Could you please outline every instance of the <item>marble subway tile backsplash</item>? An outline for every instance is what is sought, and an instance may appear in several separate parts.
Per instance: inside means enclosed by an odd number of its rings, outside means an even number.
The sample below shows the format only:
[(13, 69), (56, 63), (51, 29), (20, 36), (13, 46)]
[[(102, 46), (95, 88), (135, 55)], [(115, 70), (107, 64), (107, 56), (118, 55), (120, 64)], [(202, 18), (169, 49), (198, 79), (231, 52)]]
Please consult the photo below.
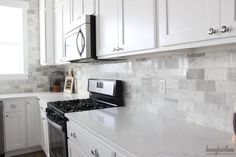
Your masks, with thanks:
[[(85, 94), (87, 91), (87, 78), (100, 78), (119, 79), (124, 81), (125, 85), (125, 89), (124, 93), (126, 106), (137, 109), (164, 115), (181, 119), (204, 126), (226, 131), (232, 132), (232, 116), (236, 103), (236, 46), (232, 45), (227, 46), (193, 49), (187, 50), (189, 51), (178, 52), (172, 55), (161, 55), (135, 59), (129, 59), (124, 61), (102, 62), (83, 64), (75, 63), (66, 66), (65, 70), (68, 71), (72, 69), (77, 72), (78, 92)], [(159, 80), (166, 80), (166, 93), (162, 94), (159, 90)]]

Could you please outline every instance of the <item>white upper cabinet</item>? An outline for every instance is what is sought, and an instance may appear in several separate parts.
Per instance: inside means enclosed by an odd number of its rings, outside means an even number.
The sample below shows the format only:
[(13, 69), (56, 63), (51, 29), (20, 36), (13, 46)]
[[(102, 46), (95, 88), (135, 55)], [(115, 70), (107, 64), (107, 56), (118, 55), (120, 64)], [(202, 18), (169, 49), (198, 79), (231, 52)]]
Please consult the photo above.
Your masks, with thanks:
[(63, 4), (62, 2), (57, 4), (55, 9), (54, 12), (54, 16), (55, 30), (54, 28), (55, 34), (54, 32), (55, 38), (54, 36), (55, 44), (55, 60), (56, 64), (66, 64), (67, 62), (65, 60), (65, 44), (64, 37), (63, 20)]
[(123, 34), (119, 39), (119, 47), (123, 48), (123, 51), (131, 51), (155, 48), (156, 44), (156, 0), (123, 0), (123, 5), (122, 3), (123, 12), (122, 10), (123, 16), (122, 18), (123, 24), (120, 25), (123, 26), (123, 30), (121, 30)]
[(151, 49), (156, 47), (156, 1), (154, 0), (97, 0), (97, 55), (99, 56), (111, 54), (114, 54), (118, 52), (136, 51), (137, 50)]
[(64, 26), (64, 34), (68, 33), (69, 32), (78, 26), (78, 23), (81, 18), (81, 15), (86, 14), (95, 14), (96, 9), (95, 8), (95, 0), (62, 0), (63, 6), (64, 6), (63, 11), (63, 16), (64, 22), (63, 20)]
[(81, 19), (81, 15), (83, 15), (83, 0), (71, 0), (71, 23), (70, 30), (74, 29), (74, 28), (78, 27), (79, 20)]
[(83, 0), (72, 0), (72, 21), (77, 21), (81, 18), (80, 17), (83, 13)]
[(119, 1), (117, 0), (97, 0), (97, 8), (98, 6), (97, 13), (97, 26), (96, 24), (97, 30), (97, 55), (100, 55), (109, 54), (114, 51), (116, 50), (119, 45), (118, 41), (119, 37)]
[(54, 1), (52, 0), (40, 0), (39, 3), (39, 7), (40, 25), (40, 64), (43, 65), (55, 65), (54, 50), (54, 14), (53, 10), (54, 6)]
[(96, 14), (96, 4), (95, 0), (83, 0), (84, 10), (83, 8), (84, 14), (92, 15)]
[(224, 37), (236, 36), (236, 1), (234, 0), (221, 0), (221, 36)]
[(62, 0), (63, 8), (63, 27), (64, 33), (67, 33), (70, 29), (72, 23), (72, 19), (71, 6), (72, 0)]
[(220, 26), (220, 0), (183, 0), (179, 1), (175, 0), (159, 0), (159, 23), (160, 45), (162, 46), (178, 44), (190, 42), (201, 41), (210, 39), (219, 38), (220, 36), (219, 30)]

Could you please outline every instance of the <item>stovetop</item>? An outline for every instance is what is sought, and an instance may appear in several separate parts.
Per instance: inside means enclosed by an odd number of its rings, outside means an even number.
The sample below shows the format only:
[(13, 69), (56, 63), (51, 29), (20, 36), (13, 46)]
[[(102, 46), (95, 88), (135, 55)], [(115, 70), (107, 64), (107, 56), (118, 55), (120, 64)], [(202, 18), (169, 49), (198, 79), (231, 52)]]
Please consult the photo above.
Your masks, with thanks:
[(71, 100), (63, 101), (49, 102), (48, 104), (48, 108), (50, 108), (52, 110), (59, 112), (59, 114), (64, 115), (64, 113), (76, 112), (92, 110), (101, 109), (107, 108), (114, 107), (114, 106), (104, 103), (96, 101), (97, 100), (93, 100), (89, 98), (87, 99), (81, 99)]

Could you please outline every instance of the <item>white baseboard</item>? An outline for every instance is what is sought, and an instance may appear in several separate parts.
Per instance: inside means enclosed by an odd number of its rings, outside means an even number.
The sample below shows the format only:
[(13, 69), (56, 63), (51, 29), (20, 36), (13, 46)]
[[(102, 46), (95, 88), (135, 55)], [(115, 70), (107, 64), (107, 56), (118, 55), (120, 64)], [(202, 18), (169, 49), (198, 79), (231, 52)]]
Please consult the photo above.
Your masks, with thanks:
[(7, 152), (5, 153), (5, 157), (10, 157), (18, 155), (25, 154), (33, 152), (42, 151), (42, 148), (39, 146), (34, 146), (36, 147), (32, 147), (18, 150)]

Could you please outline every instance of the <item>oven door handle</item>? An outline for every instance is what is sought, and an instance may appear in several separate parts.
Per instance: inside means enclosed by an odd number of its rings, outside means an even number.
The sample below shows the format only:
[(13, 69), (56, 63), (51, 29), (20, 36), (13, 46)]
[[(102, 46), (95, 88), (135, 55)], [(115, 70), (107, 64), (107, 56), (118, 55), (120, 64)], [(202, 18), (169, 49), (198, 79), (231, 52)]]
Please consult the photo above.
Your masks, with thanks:
[(62, 130), (62, 126), (59, 125), (55, 123), (48, 118), (47, 119), (48, 123), (57, 129)]

